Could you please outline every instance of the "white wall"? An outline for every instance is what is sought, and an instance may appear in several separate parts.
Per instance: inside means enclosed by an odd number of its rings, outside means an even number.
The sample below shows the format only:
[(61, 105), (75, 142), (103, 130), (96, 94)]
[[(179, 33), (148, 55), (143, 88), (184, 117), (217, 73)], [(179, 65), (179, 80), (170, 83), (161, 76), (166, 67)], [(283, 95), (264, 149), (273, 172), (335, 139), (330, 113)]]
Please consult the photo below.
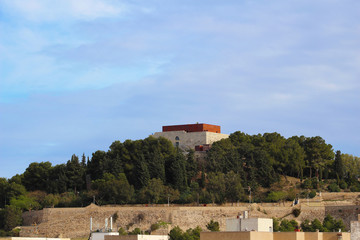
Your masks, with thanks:
[(249, 218), (245, 219), (241, 219), (240, 224), (240, 231), (257, 231), (258, 227), (258, 219), (256, 218)]
[(234, 219), (226, 219), (226, 231), (240, 231), (240, 219), (236, 218)]
[(11, 237), (12, 240), (70, 240), (70, 238), (53, 238), (37, 237)]
[(273, 220), (268, 218), (241, 218), (239, 219), (226, 219), (226, 231), (249, 231), (268, 232), (272, 232), (273, 230)]
[(351, 221), (351, 240), (360, 240), (360, 222), (358, 221)]
[(91, 240), (103, 240), (105, 239), (105, 235), (119, 235), (119, 233), (117, 232), (94, 232), (92, 233), (91, 234)]
[(263, 232), (273, 232), (273, 219), (265, 218), (259, 218), (258, 221), (258, 230), (256, 231)]
[(169, 238), (169, 236), (167, 235), (137, 235), (138, 238), (136, 239), (141, 240), (168, 240)]

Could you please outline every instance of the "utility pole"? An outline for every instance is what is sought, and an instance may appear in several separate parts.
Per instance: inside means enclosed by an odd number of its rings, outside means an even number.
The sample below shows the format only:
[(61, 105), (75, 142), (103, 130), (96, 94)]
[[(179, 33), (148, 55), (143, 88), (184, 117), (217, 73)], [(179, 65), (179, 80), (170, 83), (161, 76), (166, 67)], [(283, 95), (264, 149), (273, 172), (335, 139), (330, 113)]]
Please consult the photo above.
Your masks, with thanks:
[(249, 203), (251, 203), (251, 188), (252, 187), (248, 186), (249, 196)]

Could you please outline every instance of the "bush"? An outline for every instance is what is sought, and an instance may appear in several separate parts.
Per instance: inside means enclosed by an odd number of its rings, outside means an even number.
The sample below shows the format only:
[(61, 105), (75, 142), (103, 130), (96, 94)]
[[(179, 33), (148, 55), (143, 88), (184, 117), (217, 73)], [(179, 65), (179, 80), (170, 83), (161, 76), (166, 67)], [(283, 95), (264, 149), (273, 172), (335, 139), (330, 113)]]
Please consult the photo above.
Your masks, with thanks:
[(316, 177), (313, 177), (311, 180), (312, 188), (314, 189), (318, 189), (319, 185), (319, 183), (320, 183)]
[(304, 189), (310, 189), (312, 187), (312, 183), (311, 179), (307, 179), (309, 178), (306, 179), (302, 182), (301, 187)]
[(161, 226), (157, 223), (155, 223), (151, 225), (150, 228), (151, 231), (155, 231), (159, 229), (160, 227)]
[(350, 191), (353, 192), (360, 192), (360, 187), (357, 185), (353, 185), (350, 187)]
[(314, 198), (316, 196), (316, 192), (317, 191), (313, 190), (309, 193), (309, 198)]
[(296, 197), (296, 192), (294, 188), (291, 188), (287, 193), (287, 195), (286, 200), (291, 201), (293, 201)]
[(140, 228), (135, 228), (133, 231), (129, 232), (129, 235), (138, 235), (143, 234), (143, 233)]
[(341, 180), (339, 184), (339, 185), (341, 189), (345, 189), (349, 186), (348, 185), (344, 180)]
[(10, 236), (10, 233), (4, 230), (0, 229), (0, 237), (5, 237)]
[(213, 232), (218, 231), (220, 230), (219, 223), (219, 222), (211, 220), (206, 226), (208, 230), (209, 230)]
[(273, 231), (276, 232), (280, 231), (280, 223), (279, 219), (275, 218), (273, 218)]
[(270, 192), (267, 197), (266, 200), (268, 202), (276, 202), (286, 199), (287, 195), (287, 193), (282, 191), (279, 191), (275, 192)]
[(127, 235), (127, 232), (125, 230), (125, 228), (124, 230), (121, 226), (118, 231), (119, 233), (119, 235)]
[(335, 183), (331, 183), (328, 187), (328, 190), (331, 192), (340, 192), (340, 190), (339, 186)]
[(298, 217), (300, 215), (301, 211), (300, 209), (296, 208), (294, 208), (292, 212), (292, 214), (296, 217)]

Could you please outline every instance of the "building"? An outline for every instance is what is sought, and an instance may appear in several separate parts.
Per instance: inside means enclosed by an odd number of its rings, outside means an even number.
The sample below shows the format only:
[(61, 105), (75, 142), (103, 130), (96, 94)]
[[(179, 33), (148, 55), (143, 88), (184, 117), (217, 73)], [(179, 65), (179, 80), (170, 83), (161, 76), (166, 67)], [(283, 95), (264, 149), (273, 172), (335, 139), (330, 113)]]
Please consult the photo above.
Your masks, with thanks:
[(118, 236), (105, 236), (105, 239), (103, 240), (169, 240), (169, 236), (167, 235), (120, 235)]
[(200, 232), (200, 240), (350, 240), (350, 233), (328, 232), (264, 232), (249, 231), (245, 232)]
[(185, 150), (192, 149), (199, 151), (204, 151), (210, 148), (211, 144), (222, 139), (230, 137), (228, 136), (230, 135), (221, 133), (221, 129), (220, 126), (208, 124), (200, 123), (194, 124), (162, 126), (162, 132), (157, 132), (153, 134), (154, 138), (163, 137), (171, 141), (175, 146)]
[(90, 236), (89, 240), (104, 240), (105, 238), (105, 236), (119, 236), (119, 232), (92, 232)]
[(352, 221), (350, 222), (351, 234), (351, 240), (360, 240), (360, 213), (358, 216), (358, 221)]
[(226, 222), (226, 231), (248, 231), (267, 232), (273, 232), (273, 219), (269, 218), (236, 218), (234, 219), (227, 219)]

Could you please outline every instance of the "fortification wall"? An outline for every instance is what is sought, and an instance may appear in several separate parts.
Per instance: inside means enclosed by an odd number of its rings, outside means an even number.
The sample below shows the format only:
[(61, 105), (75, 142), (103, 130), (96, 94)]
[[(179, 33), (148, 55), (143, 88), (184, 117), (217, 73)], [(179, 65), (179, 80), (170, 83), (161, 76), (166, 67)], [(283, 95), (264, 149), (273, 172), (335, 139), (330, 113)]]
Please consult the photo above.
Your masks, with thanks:
[[(121, 227), (130, 231), (137, 227), (143, 230), (148, 230), (152, 224), (160, 221), (171, 222), (170, 229), (175, 226), (179, 226), (183, 229), (193, 228), (199, 225), (202, 229), (206, 229), (206, 224), (212, 219), (219, 222), (221, 230), (225, 230), (226, 218), (234, 218), (245, 210), (249, 210), (249, 217), (272, 217), (294, 219), (291, 213), (293, 208), (290, 202), (279, 204), (247, 204), (243, 203), (236, 206), (199, 206), (195, 207), (187, 206), (138, 206), (100, 206), (93, 205), (83, 208), (48, 208), (43, 210), (27, 212), (23, 215), (24, 221), (20, 236), (35, 237), (83, 237), (89, 235), (90, 227), (90, 217), (93, 217), (93, 230), (103, 228), (105, 224), (105, 218), (108, 218), (116, 213), (118, 218), (113, 225), (114, 231)], [(301, 215), (296, 219), (299, 223), (305, 219), (312, 219), (317, 218), (322, 221), (327, 214), (343, 219), (349, 229), (351, 220), (357, 220), (357, 215), (359, 212), (360, 207), (355, 205), (345, 206), (312, 206), (304, 203), (297, 207), (301, 207)]]

